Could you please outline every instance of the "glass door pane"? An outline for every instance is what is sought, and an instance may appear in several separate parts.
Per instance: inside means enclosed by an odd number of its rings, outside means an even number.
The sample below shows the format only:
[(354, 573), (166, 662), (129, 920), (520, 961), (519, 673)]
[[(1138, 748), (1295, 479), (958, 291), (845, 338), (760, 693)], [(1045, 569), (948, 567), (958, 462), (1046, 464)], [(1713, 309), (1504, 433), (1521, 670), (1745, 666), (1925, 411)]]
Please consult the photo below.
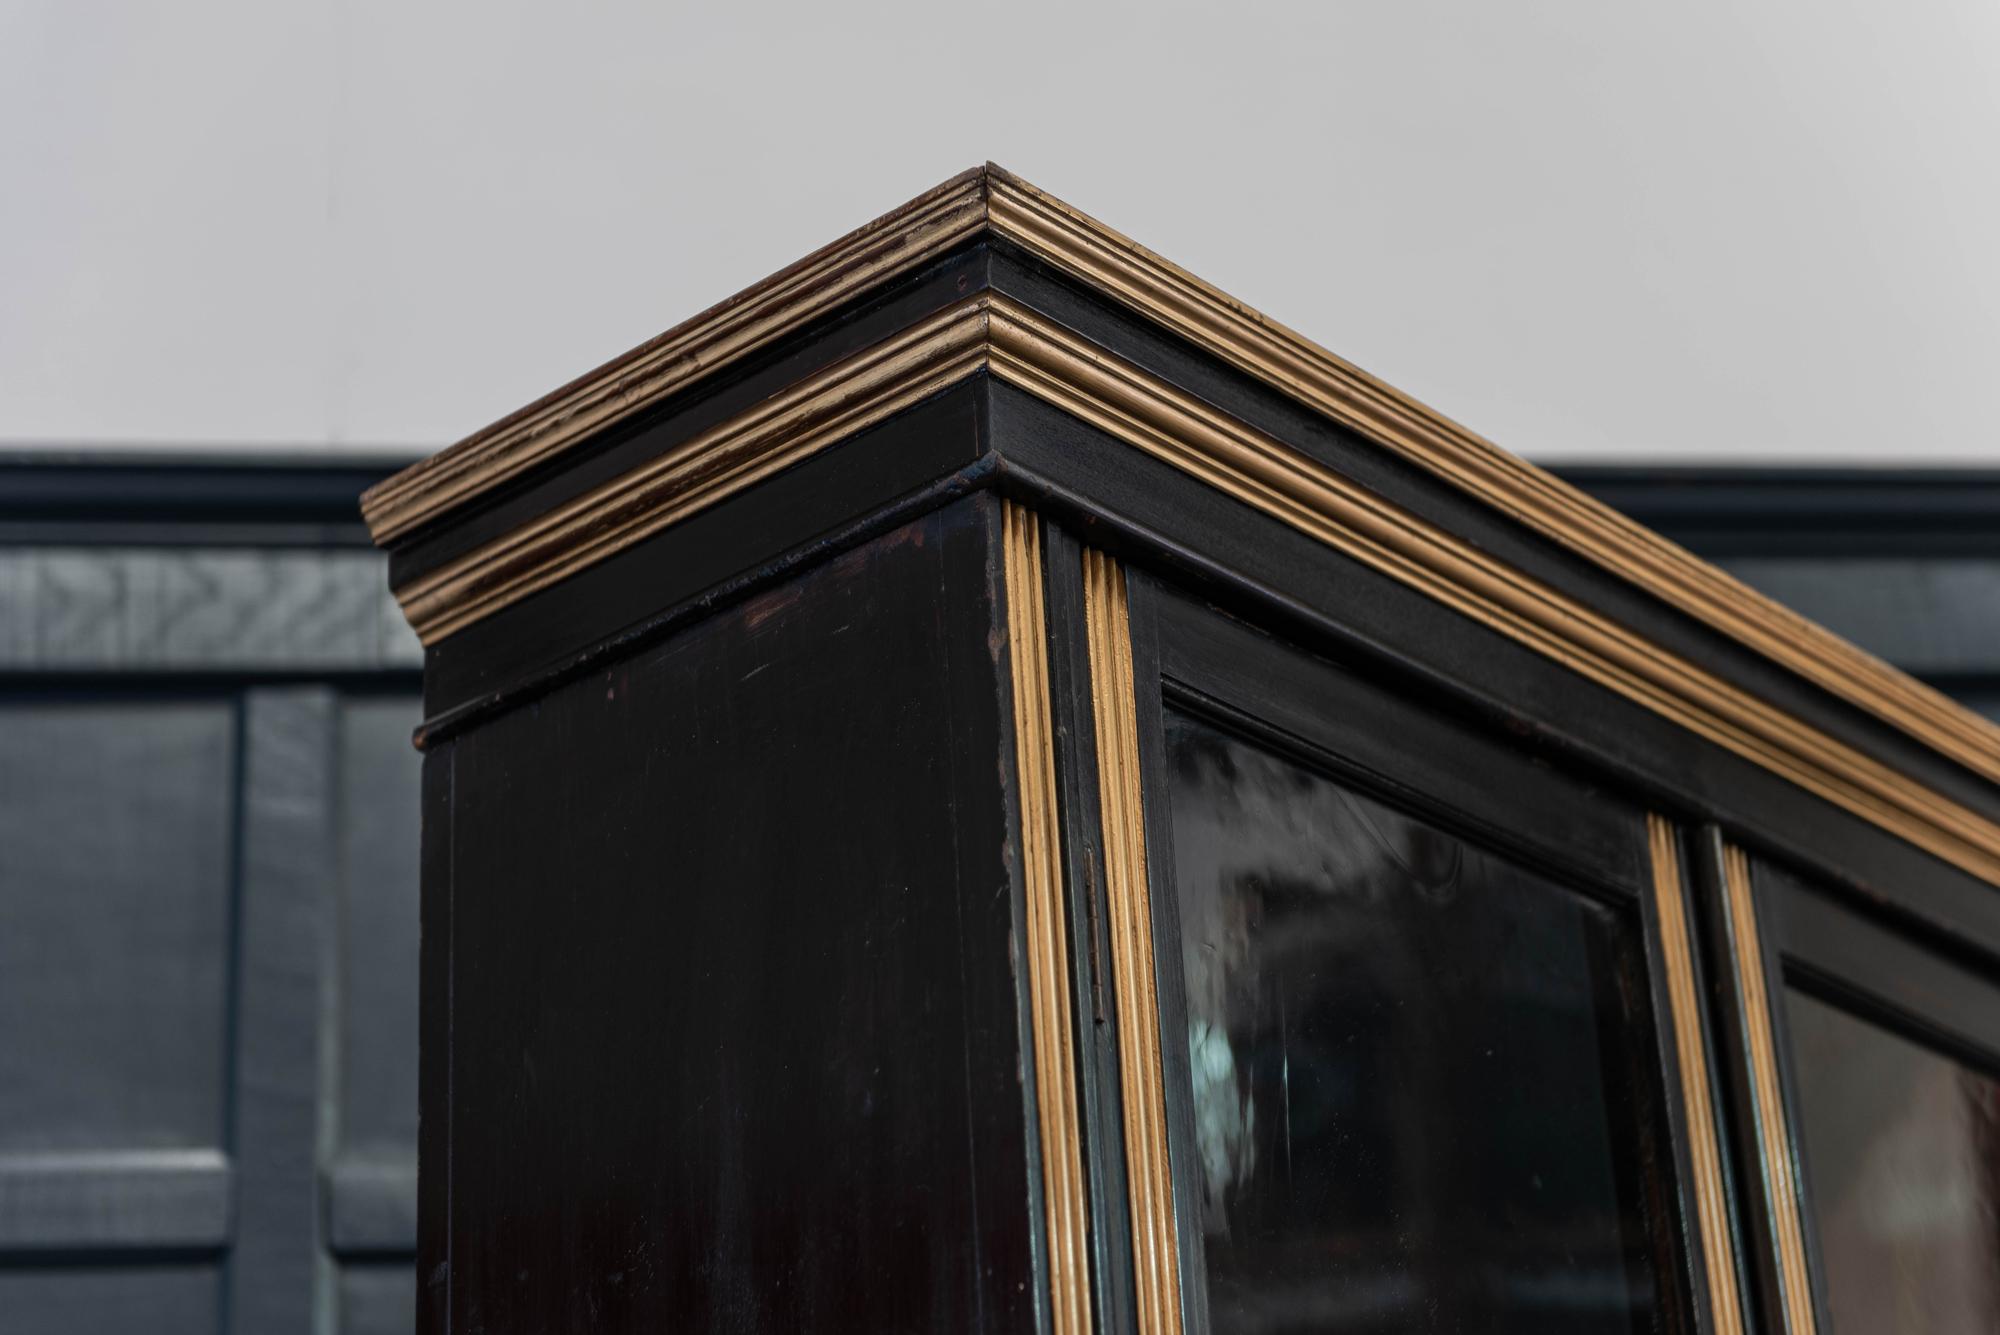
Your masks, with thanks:
[(1793, 987), (1785, 1000), (1797, 1093), (1797, 1111), (1832, 1325), (1840, 1335), (1985, 1335), (2000, 1330), (2000, 1082)]
[(1199, 1190), (1200, 1234), (1214, 1331), (1633, 1332), (1672, 1327), (1671, 1171), (1658, 1106), (1656, 1050), (1637, 914), (1594, 898), (1189, 714), (1167, 711), (1167, 760)]

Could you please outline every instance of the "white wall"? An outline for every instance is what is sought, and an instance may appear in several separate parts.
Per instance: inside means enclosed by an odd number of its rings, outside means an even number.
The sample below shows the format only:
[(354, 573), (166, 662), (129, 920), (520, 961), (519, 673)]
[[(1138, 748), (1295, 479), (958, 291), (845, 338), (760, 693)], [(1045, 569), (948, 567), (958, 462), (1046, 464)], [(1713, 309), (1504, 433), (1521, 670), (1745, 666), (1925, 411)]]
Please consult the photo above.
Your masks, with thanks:
[(445, 444), (969, 164), (995, 159), (1515, 450), (1536, 458), (2000, 462), (2000, 7), (1986, 0), (1849, 3), (1298, 3), (1268, 6), (809, 5), (781, 17), (745, 5), (209, 0), (182, 5), (0, 0), (0, 442), (404, 447)]

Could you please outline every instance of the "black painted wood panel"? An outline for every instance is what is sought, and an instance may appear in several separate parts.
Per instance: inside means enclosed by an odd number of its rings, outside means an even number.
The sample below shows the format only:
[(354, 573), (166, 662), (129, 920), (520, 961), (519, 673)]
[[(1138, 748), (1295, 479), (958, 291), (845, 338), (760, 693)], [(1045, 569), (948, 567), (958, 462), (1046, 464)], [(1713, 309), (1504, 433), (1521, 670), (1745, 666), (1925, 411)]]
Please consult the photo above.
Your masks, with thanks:
[(621, 652), (704, 614), (711, 605), (893, 527), (969, 488), (982, 448), (979, 426), (984, 404), (983, 379), (953, 387), (730, 500), (706, 509), (597, 565), (447, 637), (425, 654), (424, 696), (429, 720), (456, 726), (456, 716), (480, 710), (497, 697), (548, 677), (559, 678), (602, 651)]
[(1024, 1330), (1034, 1323), (1027, 1093), (1003, 751), (996, 503), (984, 496), (946, 507), (452, 741), (450, 868), (427, 877), (426, 895), (450, 897), (448, 1161), (424, 1160), (427, 1194), (444, 1185), (447, 1240), (422, 1243), (449, 1266), (448, 1318), (425, 1329)]

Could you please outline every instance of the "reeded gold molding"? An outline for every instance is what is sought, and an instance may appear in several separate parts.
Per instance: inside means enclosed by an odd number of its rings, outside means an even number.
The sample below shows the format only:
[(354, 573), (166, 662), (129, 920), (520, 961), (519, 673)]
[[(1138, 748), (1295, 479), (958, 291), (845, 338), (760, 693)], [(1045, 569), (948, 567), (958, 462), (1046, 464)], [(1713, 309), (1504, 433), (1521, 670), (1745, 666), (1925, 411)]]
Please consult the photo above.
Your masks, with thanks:
[(1009, 502), (1004, 506), (1002, 528), (1026, 902), (1026, 938), (1038, 1120), (1041, 1144), (1053, 1331), (1058, 1335), (1087, 1335), (1092, 1327), (1088, 1240), (1066, 936), (1065, 894), (1060, 845), (1039, 525), (1033, 513)]
[(1461, 426), (1125, 237), (1002, 170), (988, 166), (991, 229), (1280, 391), (1392, 450), (1604, 568), (1895, 725), (1989, 779), (2000, 781), (2000, 727), (1951, 701), (1618, 512)]
[(985, 304), (976, 299), (935, 315), (875, 347), (813, 375), (761, 404), (396, 590), (405, 614), (426, 645), (684, 519), (976, 372), (985, 363)]
[(583, 438), (799, 328), (867, 289), (923, 264), (985, 226), (985, 171), (968, 171), (496, 423), (376, 485), (362, 496), (361, 509), (377, 543), (384, 543), (576, 445)]
[(1164, 1084), (1139, 762), (1134, 671), (1124, 573), (1116, 562), (1098, 551), (1085, 551), (1083, 565), (1086, 624), (1097, 757), (1100, 814), (1113, 967), (1135, 1282), (1135, 1325), (1141, 1335), (1178, 1335), (1181, 1329), (1177, 1236), (1165, 1124)]
[(871, 286), (892, 280), (984, 230), (1021, 246), (1299, 402), (1349, 427), (1625, 580), (1897, 728), (1987, 779), (2000, 783), (2000, 727), (1933, 691), (1584, 494), (1485, 440), (1076, 210), (990, 164), (958, 177), (502, 421), (377, 485), (363, 499), (363, 510), (378, 543), (393, 539), (576, 445), (585, 437), (818, 318)]
[(1723, 845), (1723, 880), (1730, 928), (1731, 950), (1752, 1079), (1753, 1115), (1759, 1139), (1761, 1167), (1768, 1215), (1773, 1222), (1786, 1335), (1815, 1335), (1816, 1325), (1805, 1255), (1801, 1199), (1775, 1052), (1774, 1027), (1766, 986), (1760, 938), (1746, 854), (1738, 846)]
[(1297, 451), (997, 295), (984, 293), (794, 386), (746, 413), (397, 590), (406, 614), (427, 644), (616, 552), (984, 368), (1149, 454), (1432, 597), (1976, 876), (2000, 885), (2000, 826), (1624, 628), (1593, 608), (1550, 589), (1468, 543), (1393, 505)]
[(1696, 987), (1675, 827), (1667, 819), (1648, 814), (1648, 827), (1655, 895), (1692, 1171), (1698, 1236), (1705, 1263), (1715, 1335), (1742, 1335), (1744, 1324), (1737, 1286), (1719, 1144), (1710, 1094), (1708, 1065)]
[(1494, 628), (1752, 761), (1983, 878), (2000, 884), (2000, 827), (1631, 632), (1590, 607), (1539, 583), (1474, 546), (1378, 497), (1316, 461), (1002, 298), (990, 298), (991, 372), (1224, 492)]

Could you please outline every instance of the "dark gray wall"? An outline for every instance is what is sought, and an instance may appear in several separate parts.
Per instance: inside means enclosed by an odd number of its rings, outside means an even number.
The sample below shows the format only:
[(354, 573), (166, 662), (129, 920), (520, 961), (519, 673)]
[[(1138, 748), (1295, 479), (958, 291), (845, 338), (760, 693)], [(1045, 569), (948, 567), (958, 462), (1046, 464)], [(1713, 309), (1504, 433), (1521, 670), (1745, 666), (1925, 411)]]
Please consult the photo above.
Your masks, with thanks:
[(1710, 468), (1574, 468), (1561, 471), (1569, 480), (1775, 598), (1992, 719), (2000, 720), (2000, 472), (1977, 470)]
[(0, 1016), (0, 1330), (15, 1333), (407, 1332), (413, 1320), (417, 781), (417, 649), (385, 595), (382, 560), (362, 545), (351, 507), (361, 477), (335, 476), (334, 506), (316, 513), (309, 470), (271, 469), (263, 493), (234, 515), (137, 482), (130, 468), (0, 470)]

